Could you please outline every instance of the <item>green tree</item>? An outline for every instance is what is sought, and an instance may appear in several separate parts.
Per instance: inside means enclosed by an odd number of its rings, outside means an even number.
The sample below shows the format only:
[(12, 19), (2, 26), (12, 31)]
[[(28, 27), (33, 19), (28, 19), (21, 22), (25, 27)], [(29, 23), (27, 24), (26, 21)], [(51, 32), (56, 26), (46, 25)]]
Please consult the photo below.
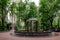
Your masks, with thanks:
[(29, 18), (36, 18), (37, 16), (37, 8), (34, 2), (31, 2), (29, 6), (30, 6), (29, 15), (28, 13)]
[(6, 8), (8, 7), (9, 1), (10, 0), (0, 0), (0, 18), (1, 22), (2, 26), (1, 24), (1, 29), (6, 30), (6, 28), (4, 27), (5, 23), (4, 25), (5, 21), (5, 18), (7, 14), (7, 12), (8, 12)]
[(25, 23), (26, 23), (25, 19), (26, 21), (27, 15), (26, 7), (27, 1), (25, 1), (25, 3), (21, 0), (20, 1), (19, 3), (15, 3), (13, 2), (10, 8), (11, 13), (12, 17), (14, 15), (16, 15), (17, 19), (16, 23), (17, 29), (18, 27), (20, 31), (21, 25), (20, 24), (21, 20), (25, 21)]
[[(32, 18), (36, 18), (37, 14), (37, 8), (34, 2), (29, 2), (28, 0), (24, 0), (26, 1), (24, 2), (21, 0), (19, 1), (21, 2), (17, 3), (17, 8), (16, 9), (17, 13), (16, 11), (17, 21), (17, 25), (19, 28), (20, 24), (20, 20), (23, 20), (25, 23), (25, 29), (27, 25), (27, 22), (26, 22), (28, 19), (34, 17)], [(12, 4), (12, 6), (13, 6), (13, 5)], [(14, 7), (13, 8), (14, 10)], [(12, 10), (12, 12), (13, 12), (13, 11)]]
[(59, 3), (60, 0), (40, 0), (40, 10), (39, 10), (42, 14), (42, 20), (41, 18), (42, 26), (45, 28), (43, 29), (47, 28), (51, 29), (52, 27), (52, 23), (54, 18), (56, 14), (54, 13), (57, 12), (60, 8), (60, 6), (58, 5), (60, 2)]
[(21, 2), (17, 3), (17, 9), (16, 7), (17, 13), (16, 12), (17, 19), (16, 23), (18, 28), (21, 28), (20, 22), (22, 21), (20, 20), (24, 20), (26, 15), (26, 7), (25, 3), (21, 0), (19, 1)]
[(16, 9), (17, 7), (15, 2), (13, 2), (10, 6), (10, 11), (11, 11), (10, 15), (12, 16), (15, 15), (17, 10)]

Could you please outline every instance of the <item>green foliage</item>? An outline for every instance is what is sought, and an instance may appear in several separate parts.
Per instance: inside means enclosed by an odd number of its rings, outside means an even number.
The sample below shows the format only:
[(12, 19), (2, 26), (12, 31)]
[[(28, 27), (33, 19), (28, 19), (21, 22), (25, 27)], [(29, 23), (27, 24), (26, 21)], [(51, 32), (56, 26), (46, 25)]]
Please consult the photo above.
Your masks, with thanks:
[(7, 10), (6, 9), (9, 3), (9, 0), (0, 0), (0, 18), (1, 22), (0, 23), (1, 23), (0, 30), (1, 28), (3, 32), (4, 31), (7, 30), (5, 26), (5, 18), (7, 14)]
[(21, 27), (20, 22), (22, 21), (20, 20), (25, 18), (25, 12), (26, 14), (25, 9), (25, 3), (21, 1), (23, 0), (20, 0), (20, 2), (19, 3), (15, 3), (13, 2), (10, 8), (11, 14), (13, 18), (13, 15), (15, 15), (17, 19), (16, 24), (17, 28), (20, 29)]
[[(40, 8), (39, 11), (40, 11), (40, 13), (42, 13), (42, 18), (41, 21), (42, 21), (42, 25), (43, 25), (43, 27), (46, 26), (46, 28), (48, 27), (49, 28), (49, 27), (52, 28), (52, 23), (53, 23), (53, 20), (56, 14), (58, 13), (55, 14), (55, 12), (58, 12), (59, 9), (60, 9), (60, 7), (58, 5), (60, 3), (59, 0), (40, 0), (40, 5), (42, 6)], [(54, 15), (55, 14), (55, 15)]]
[[(19, 3), (12, 3), (11, 7), (10, 8), (11, 14), (14, 15), (14, 13), (17, 17), (17, 19), (16, 24), (18, 28), (21, 28), (20, 22), (21, 22), (22, 19), (25, 23), (25, 28), (27, 26), (26, 23), (27, 25), (26, 21), (30, 18), (36, 18), (37, 16), (37, 8), (34, 2), (32, 2), (28, 3), (28, 0), (25, 1), (25, 3), (21, 0), (20, 1)], [(15, 12), (16, 10), (16, 14)]]
[(5, 31), (7, 31), (7, 24), (8, 24), (5, 20), (4, 23), (4, 27), (2, 27), (2, 23), (0, 23), (0, 32)]
[(17, 11), (16, 15), (18, 19), (17, 20), (17, 27), (21, 29), (21, 24), (20, 26), (21, 20), (21, 19), (25, 19), (22, 17), (25, 17), (25, 13), (24, 15), (25, 9), (25, 5), (23, 1), (22, 3), (22, 0), (16, 5), (18, 5), (17, 9), (18, 13)]
[(13, 16), (15, 14), (16, 8), (16, 3), (14, 1), (10, 7), (10, 11), (11, 11), (10, 15)]
[(37, 8), (34, 2), (31, 2), (29, 6), (30, 6), (30, 8), (28, 16), (30, 18), (36, 18), (37, 16)]
[[(14, 3), (11, 5), (11, 10), (10, 10), (12, 15), (16, 15), (17, 16), (17, 20), (16, 23), (19, 29), (21, 28), (21, 25), (20, 25), (21, 20), (23, 20), (25, 22), (25, 28), (27, 26), (27, 22), (26, 22), (29, 18), (37, 18), (38, 19), (38, 25), (40, 29), (43, 29), (43, 30), (51, 30), (53, 26), (53, 27), (58, 25), (56, 25), (57, 24), (56, 22), (54, 23), (54, 19), (56, 17), (56, 14), (59, 14), (57, 13), (59, 9), (60, 10), (60, 6), (59, 5), (60, 4), (60, 0), (40, 0), (40, 7), (38, 8), (38, 7), (37, 8), (34, 2), (30, 2), (28, 0), (25, 0), (25, 2), (23, 2), (22, 0), (20, 0), (20, 2), (19, 3)], [(41, 15), (40, 15), (41, 12)], [(55, 24), (56, 23), (56, 24)], [(54, 25), (53, 24), (54, 24)]]

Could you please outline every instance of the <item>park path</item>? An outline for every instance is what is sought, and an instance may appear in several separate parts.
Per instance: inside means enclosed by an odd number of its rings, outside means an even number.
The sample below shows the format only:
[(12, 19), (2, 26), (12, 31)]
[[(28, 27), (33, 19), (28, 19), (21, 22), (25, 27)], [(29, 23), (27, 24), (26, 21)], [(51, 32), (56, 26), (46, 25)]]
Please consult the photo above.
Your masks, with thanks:
[[(52, 36), (48, 37), (49, 36), (45, 37), (20, 37), (12, 35), (9, 34), (13, 31), (8, 31), (10, 32), (4, 32), (0, 33), (0, 40), (60, 40), (60, 36)], [(58, 35), (59, 34), (60, 35), (60, 33), (55, 33)]]

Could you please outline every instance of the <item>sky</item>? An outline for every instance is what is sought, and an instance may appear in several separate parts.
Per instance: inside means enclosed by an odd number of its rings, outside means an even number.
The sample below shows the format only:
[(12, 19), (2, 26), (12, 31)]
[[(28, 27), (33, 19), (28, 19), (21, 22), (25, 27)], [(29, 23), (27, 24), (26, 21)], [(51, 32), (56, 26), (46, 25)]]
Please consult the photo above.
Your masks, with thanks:
[(36, 5), (39, 6), (39, 0), (30, 0), (34, 2), (35, 2)]
[[(35, 2), (36, 5), (39, 6), (39, 0), (31, 0), (29, 1)], [(18, 0), (17, 0), (12, 0), (10, 1), (19, 2)], [(23, 1), (24, 1), (25, 0), (23, 0)]]

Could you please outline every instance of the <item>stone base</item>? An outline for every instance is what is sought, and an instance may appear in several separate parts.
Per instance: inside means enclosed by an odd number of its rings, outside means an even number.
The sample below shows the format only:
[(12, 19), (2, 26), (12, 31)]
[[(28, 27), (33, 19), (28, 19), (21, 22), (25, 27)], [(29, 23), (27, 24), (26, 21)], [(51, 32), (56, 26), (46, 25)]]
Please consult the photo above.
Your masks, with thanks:
[(50, 32), (21, 32), (19, 33), (15, 33), (15, 35), (20, 36), (51, 36), (53, 34)]

